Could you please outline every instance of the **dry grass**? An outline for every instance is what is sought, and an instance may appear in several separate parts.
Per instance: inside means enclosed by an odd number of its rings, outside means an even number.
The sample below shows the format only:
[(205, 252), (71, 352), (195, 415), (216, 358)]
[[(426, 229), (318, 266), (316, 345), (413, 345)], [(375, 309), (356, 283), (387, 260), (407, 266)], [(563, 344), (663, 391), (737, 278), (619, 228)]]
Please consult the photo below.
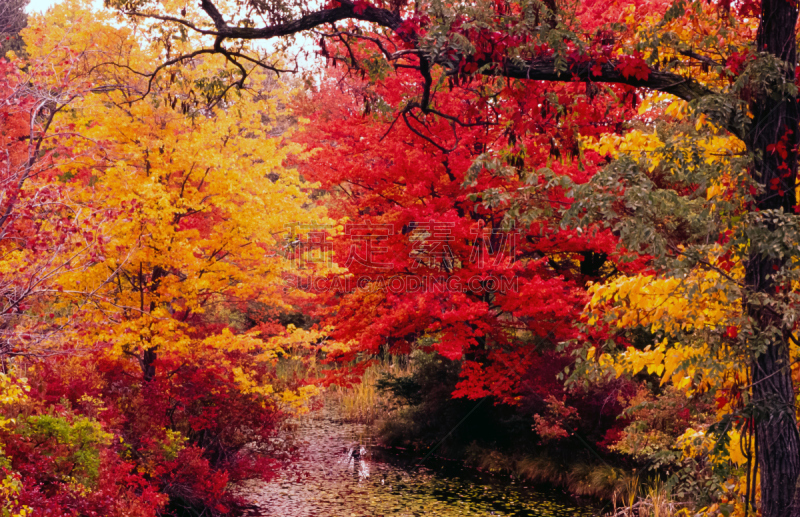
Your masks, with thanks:
[(372, 364), (365, 371), (360, 384), (351, 387), (331, 386), (326, 392), (326, 400), (335, 405), (344, 419), (348, 421), (369, 424), (385, 418), (397, 408), (390, 394), (379, 391), (376, 387), (376, 383), (383, 375), (406, 376), (411, 375), (412, 369), (408, 361), (401, 362), (393, 358)]
[[(622, 489), (614, 493), (613, 500), (614, 510), (610, 517), (685, 517), (690, 514), (685, 506), (672, 500), (671, 494), (667, 486), (658, 479), (644, 488), (640, 485), (638, 478), (632, 478)], [(621, 508), (617, 506), (618, 502), (622, 504)]]
[(516, 458), (499, 452), (473, 445), (467, 449), (467, 463), (482, 470), (493, 472), (498, 471), (506, 471), (521, 479), (533, 482), (549, 483), (563, 487), (575, 495), (605, 498), (619, 497), (619, 494), (628, 493), (627, 486), (638, 486), (638, 482), (633, 480), (630, 474), (620, 469), (602, 464), (583, 462), (568, 464), (545, 455)]
[(629, 475), (620, 469), (614, 468), (607, 465), (580, 462), (569, 465), (565, 465), (546, 457), (526, 457), (517, 462), (515, 469), (520, 477), (529, 479), (534, 482), (538, 481), (556, 484), (564, 487), (572, 493), (578, 495), (605, 498), (619, 491), (629, 480)]

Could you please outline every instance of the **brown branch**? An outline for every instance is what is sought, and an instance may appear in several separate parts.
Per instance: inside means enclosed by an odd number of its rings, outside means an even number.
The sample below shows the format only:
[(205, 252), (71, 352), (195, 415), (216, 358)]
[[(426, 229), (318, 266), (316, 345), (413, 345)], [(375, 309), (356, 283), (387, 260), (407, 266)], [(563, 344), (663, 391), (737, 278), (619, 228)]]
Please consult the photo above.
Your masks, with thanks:
[[(693, 79), (669, 72), (651, 71), (646, 79), (624, 76), (613, 61), (602, 64), (598, 75), (591, 73), (595, 63), (590, 60), (583, 62), (567, 60), (569, 72), (559, 72), (555, 69), (555, 57), (536, 57), (523, 64), (507, 63), (502, 66), (490, 61), (477, 62), (480, 68), (489, 65), (483, 74), (521, 79), (567, 82), (576, 80), (594, 82), (618, 83), (666, 92), (688, 101), (695, 100), (713, 92)], [(211, 0), (202, 0), (201, 7), (213, 21), (216, 31), (204, 32), (186, 20), (143, 13), (128, 13), (138, 16), (179, 23), (202, 33), (215, 35), (223, 39), (267, 39), (290, 35), (348, 19), (370, 22), (394, 31), (398, 30), (403, 20), (399, 15), (389, 10), (369, 6), (356, 14), (352, 3), (347, 0), (342, 0), (340, 7), (308, 13), (293, 21), (264, 27), (240, 27), (227, 25), (222, 15)], [(453, 62), (443, 56), (436, 63), (452, 68)]]
[[(375, 23), (381, 26), (394, 30), (400, 27), (402, 20), (399, 15), (385, 9), (368, 6), (360, 13), (355, 12), (352, 3), (344, 2), (342, 6), (310, 13), (290, 22), (283, 23), (265, 27), (239, 27), (227, 25), (218, 9), (210, 0), (202, 0), (201, 7), (213, 21), (217, 30), (215, 35), (227, 38), (252, 40), (253, 39), (270, 39), (276, 37), (290, 35), (315, 28), (319, 26), (349, 19), (353, 19)], [(139, 16), (154, 17), (143, 13)]]
[[(503, 76), (511, 78), (557, 82), (571, 82), (575, 81), (605, 83), (615, 83), (660, 91), (674, 95), (684, 100), (689, 101), (697, 100), (714, 92), (694, 80), (674, 73), (657, 71), (650, 71), (646, 79), (639, 79), (633, 76), (625, 77), (615, 62), (611, 61), (600, 65), (599, 74), (592, 72), (597, 63), (590, 61), (580, 63), (574, 60), (567, 60), (568, 71), (562, 72), (556, 71), (555, 57), (537, 57), (524, 64), (508, 64), (501, 68), (496, 68), (485, 71), (484, 75)], [(493, 65), (493, 62), (478, 62), (478, 66)]]
[(703, 63), (710, 66), (725, 66), (721, 63), (720, 63), (709, 57), (702, 55), (690, 50), (683, 50), (679, 52), (680, 54), (690, 58), (694, 59)]
[(133, 11), (125, 11), (124, 14), (131, 16), (154, 19), (162, 21), (174, 22), (185, 26), (201, 34), (217, 36), (219, 33), (211, 30), (201, 29), (187, 20), (175, 17), (144, 13)]
[[(448, 149), (437, 143), (430, 137), (427, 136), (415, 128), (413, 126), (408, 119), (409, 116), (419, 123), (424, 126), (424, 124), (412, 113), (412, 109), (420, 106), (410, 105), (402, 111), (402, 117), (409, 130), (410, 130), (419, 137), (427, 141), (438, 149), (444, 154), (449, 154), (457, 148), (458, 144), (458, 137), (454, 127), (453, 128), (454, 134), (456, 141), (452, 148)], [(455, 126), (452, 122), (451, 126)]]
[[(651, 70), (644, 79), (623, 75), (616, 61), (610, 61), (600, 64), (591, 59), (567, 59), (567, 71), (560, 72), (556, 68), (555, 56), (529, 58), (526, 62), (509, 62), (499, 63), (485, 60), (477, 62), (482, 75), (501, 76), (515, 79), (557, 82), (568, 82), (577, 81), (603, 83), (616, 83), (668, 93), (687, 101), (694, 101), (713, 94), (713, 91), (692, 78), (669, 72)], [(389, 10), (370, 6), (356, 12), (351, 0), (340, 0), (340, 7), (312, 12), (304, 15), (295, 20), (263, 27), (242, 27), (228, 25), (221, 13), (211, 0), (201, 0), (201, 7), (212, 21), (216, 30), (210, 31), (198, 27), (187, 20), (144, 13), (128, 13), (132, 15), (179, 23), (198, 32), (217, 36), (219, 43), (226, 39), (263, 40), (295, 34), (349, 19), (369, 22), (396, 32), (404, 21), (398, 14)], [(442, 54), (433, 63), (455, 71), (459, 68), (452, 58)], [(167, 64), (160, 66), (157, 70), (203, 53), (220, 52), (221, 44), (217, 48), (197, 52), (172, 60)], [(710, 64), (714, 61), (689, 51), (688, 57)], [(741, 129), (729, 123), (727, 129), (737, 136), (741, 135)], [(426, 75), (424, 56), (420, 56), (423, 79), (428, 83)]]

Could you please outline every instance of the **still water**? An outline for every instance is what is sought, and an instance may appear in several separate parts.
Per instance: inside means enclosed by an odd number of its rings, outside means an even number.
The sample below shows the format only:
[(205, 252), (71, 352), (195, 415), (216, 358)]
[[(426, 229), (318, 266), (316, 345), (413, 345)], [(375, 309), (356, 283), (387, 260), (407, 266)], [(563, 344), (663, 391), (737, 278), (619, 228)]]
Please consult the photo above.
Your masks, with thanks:
[(596, 509), (579, 506), (561, 493), (521, 486), (511, 480), (481, 479), (467, 473), (453, 472), (453, 468), (426, 462), (427, 467), (381, 453), (366, 426), (339, 421), (329, 409), (298, 420), (293, 435), (300, 449), (292, 462), (271, 482), (254, 482), (242, 487), (254, 508), (248, 516), (307, 517), (449, 517), (453, 516), (578, 517), (598, 515)]

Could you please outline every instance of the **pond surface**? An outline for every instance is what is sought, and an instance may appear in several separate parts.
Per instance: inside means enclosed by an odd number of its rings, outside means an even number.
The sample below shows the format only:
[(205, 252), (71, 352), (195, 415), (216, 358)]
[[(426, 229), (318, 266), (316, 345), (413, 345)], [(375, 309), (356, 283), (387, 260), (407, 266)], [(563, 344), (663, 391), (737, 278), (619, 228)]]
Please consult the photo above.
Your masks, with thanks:
[(292, 434), (300, 448), (294, 460), (272, 482), (252, 482), (242, 487), (254, 508), (247, 516), (307, 517), (373, 517), (390, 516), (403, 517), (498, 516), (577, 517), (599, 515), (594, 508), (581, 508), (562, 493), (521, 486), (506, 478), (502, 480), (483, 478), (430, 462), (426, 468), (381, 452), (365, 425), (347, 423), (337, 419), (332, 411), (325, 409), (296, 421), (297, 427)]

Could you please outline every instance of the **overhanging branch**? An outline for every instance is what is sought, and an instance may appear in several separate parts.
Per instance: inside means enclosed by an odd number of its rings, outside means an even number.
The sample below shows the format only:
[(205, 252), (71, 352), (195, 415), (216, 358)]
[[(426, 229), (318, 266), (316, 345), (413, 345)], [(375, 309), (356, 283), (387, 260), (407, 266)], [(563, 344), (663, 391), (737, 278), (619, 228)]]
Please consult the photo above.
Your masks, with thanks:
[[(567, 59), (567, 71), (557, 71), (555, 57), (543, 57), (535, 57), (523, 63), (482, 61), (477, 62), (481, 74), (525, 80), (557, 82), (574, 82), (615, 83), (667, 93), (687, 101), (695, 101), (716, 93), (693, 79), (679, 74), (654, 70), (648, 72), (645, 79), (623, 74), (616, 61), (610, 60), (600, 63), (592, 59)], [(369, 22), (396, 32), (404, 22), (398, 13), (386, 9), (360, 5), (357, 9), (351, 0), (340, 0), (340, 7), (307, 13), (292, 21), (264, 27), (242, 27), (228, 25), (212, 0), (201, 0), (201, 7), (213, 22), (214, 30), (203, 29), (185, 20), (143, 13), (129, 13), (134, 15), (179, 23), (202, 34), (214, 34), (217, 38), (217, 48), (206, 52), (220, 52), (222, 41), (226, 39), (262, 40), (291, 35), (349, 19)], [(451, 70), (458, 70), (458, 64), (453, 62), (451, 58), (443, 57), (434, 62)], [(727, 130), (741, 138), (741, 128), (723, 122)], [(426, 58), (420, 54), (421, 62), (420, 71), (425, 75)], [(426, 83), (430, 84), (430, 78), (424, 77)]]
[(282, 36), (287, 36), (328, 24), (349, 19), (359, 20), (374, 23), (392, 30), (396, 30), (400, 27), (402, 20), (399, 15), (388, 10), (369, 6), (356, 11), (352, 3), (343, 1), (340, 7), (308, 13), (293, 21), (266, 27), (242, 27), (230, 26), (226, 24), (221, 14), (211, 0), (202, 0), (201, 7), (207, 13), (214, 23), (216, 34), (225, 38), (238, 39), (269, 39)]
[[(619, 69), (614, 61), (604, 63), (598, 68), (594, 60), (580, 63), (567, 60), (568, 70), (562, 73), (556, 70), (555, 57), (537, 57), (522, 65), (511, 64), (483, 72), (488, 75), (503, 76), (511, 78), (557, 82), (571, 82), (575, 81), (605, 83), (616, 83), (668, 93), (687, 101), (693, 101), (714, 93), (713, 91), (694, 80), (680, 75), (668, 72), (650, 71), (645, 79), (640, 79), (633, 76), (626, 77)], [(486, 62), (478, 65), (491, 65), (494, 63)]]

